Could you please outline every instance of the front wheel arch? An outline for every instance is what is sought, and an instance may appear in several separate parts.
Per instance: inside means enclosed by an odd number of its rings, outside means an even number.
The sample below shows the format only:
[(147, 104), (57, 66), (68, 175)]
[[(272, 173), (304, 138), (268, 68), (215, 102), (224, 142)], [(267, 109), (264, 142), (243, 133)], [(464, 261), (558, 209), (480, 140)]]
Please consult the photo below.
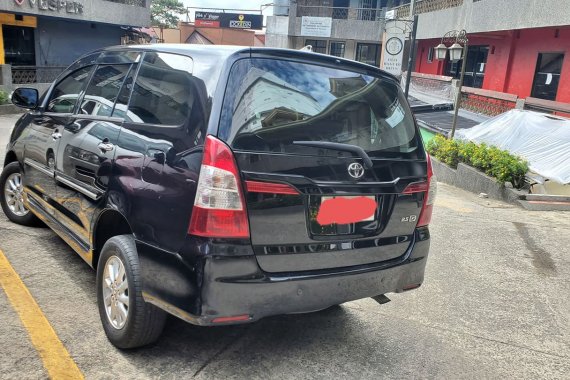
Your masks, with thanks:
[(4, 163), (4, 167), (10, 164), (10, 163), (18, 161), (18, 159), (16, 153), (13, 151), (8, 151), (5, 156)]

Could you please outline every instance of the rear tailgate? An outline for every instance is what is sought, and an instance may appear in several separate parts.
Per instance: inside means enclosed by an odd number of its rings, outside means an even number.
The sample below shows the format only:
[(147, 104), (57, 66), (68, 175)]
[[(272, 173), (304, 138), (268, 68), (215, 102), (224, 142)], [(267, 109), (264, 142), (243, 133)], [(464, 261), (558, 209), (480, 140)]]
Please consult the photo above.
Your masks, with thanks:
[[(248, 59), (237, 62), (232, 69), (222, 113), (220, 135), (234, 151), (244, 184), (252, 244), (260, 267), (267, 272), (287, 272), (337, 268), (387, 261), (404, 255), (411, 244), (425, 193), (404, 194), (404, 189), (411, 183), (425, 181), (427, 176), (426, 158), (409, 109), (397, 84), (389, 78), (371, 76), (355, 71), (294, 62), (263, 59)], [(365, 153), (361, 155), (343, 147), (361, 147)]]

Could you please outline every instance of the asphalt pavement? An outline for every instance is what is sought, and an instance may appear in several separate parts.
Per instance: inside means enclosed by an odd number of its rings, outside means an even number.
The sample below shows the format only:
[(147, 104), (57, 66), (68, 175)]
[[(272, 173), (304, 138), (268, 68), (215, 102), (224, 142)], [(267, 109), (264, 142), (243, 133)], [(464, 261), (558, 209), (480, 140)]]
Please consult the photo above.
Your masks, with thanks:
[[(16, 271), (74, 361), (87, 379), (195, 378), (200, 379), (322, 379), (339, 378), (496, 379), (569, 379), (570, 369), (570, 212), (532, 212), (474, 195), (440, 183), (431, 227), (432, 245), (424, 286), (408, 293), (388, 295), (393, 301), (382, 306), (371, 299), (358, 300), (318, 313), (272, 317), (253, 324), (234, 327), (195, 327), (172, 317), (159, 341), (154, 346), (130, 351), (118, 351), (107, 341), (100, 323), (96, 305), (95, 274), (60, 238), (47, 228), (26, 228), (12, 224), (0, 212), (0, 248)], [(39, 379), (48, 377), (40, 354), (31, 342), (29, 333), (4, 291), (0, 291), (0, 379)], [(0, 117), (0, 162), (15, 117)]]

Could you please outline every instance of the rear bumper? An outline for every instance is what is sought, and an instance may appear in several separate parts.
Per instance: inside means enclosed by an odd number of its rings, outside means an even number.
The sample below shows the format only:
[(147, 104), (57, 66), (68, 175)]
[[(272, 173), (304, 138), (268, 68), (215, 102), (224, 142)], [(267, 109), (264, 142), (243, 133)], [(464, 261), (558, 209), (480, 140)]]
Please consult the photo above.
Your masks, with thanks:
[[(146, 301), (152, 303), (189, 322), (198, 325), (212, 325), (246, 323), (255, 321), (267, 316), (314, 311), (345, 302), (393, 292), (400, 292), (410, 286), (419, 285), (423, 282), (425, 269), (429, 248), (429, 232), (420, 240), (417, 235), (408, 251), (400, 258), (378, 264), (324, 271), (315, 271), (304, 273), (297, 272), (289, 274), (271, 274), (261, 271), (254, 256), (218, 256), (206, 258), (203, 263), (203, 272), (196, 294), (198, 307), (193, 310), (188, 308), (188, 304), (177, 304), (155, 296), (150, 292), (143, 293)], [(240, 316), (250, 316), (238, 322), (215, 323), (214, 318)]]

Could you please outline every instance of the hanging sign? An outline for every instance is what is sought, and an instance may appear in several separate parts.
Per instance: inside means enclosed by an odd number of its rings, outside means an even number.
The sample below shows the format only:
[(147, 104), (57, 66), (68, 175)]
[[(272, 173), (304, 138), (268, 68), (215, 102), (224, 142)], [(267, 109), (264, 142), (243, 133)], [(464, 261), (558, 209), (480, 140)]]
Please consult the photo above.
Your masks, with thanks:
[(405, 38), (404, 29), (397, 21), (390, 21), (386, 23), (386, 29), (383, 38), (383, 42), (381, 64), (381, 68), (390, 73), (398, 76), (402, 74), (403, 55)]

